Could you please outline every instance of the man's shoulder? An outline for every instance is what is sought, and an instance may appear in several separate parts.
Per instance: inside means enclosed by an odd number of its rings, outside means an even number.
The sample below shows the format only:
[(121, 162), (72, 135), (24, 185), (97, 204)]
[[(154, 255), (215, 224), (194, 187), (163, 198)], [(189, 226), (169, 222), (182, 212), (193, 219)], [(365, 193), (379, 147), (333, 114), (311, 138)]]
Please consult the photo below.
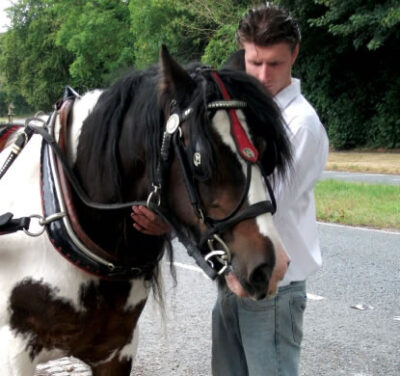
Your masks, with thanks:
[[(316, 128), (320, 128), (321, 124), (318, 114), (314, 108), (302, 94), (296, 96), (286, 108), (283, 113), (285, 120), (291, 128), (295, 127), (306, 127), (311, 129)], [(293, 132), (296, 129), (292, 129)]]

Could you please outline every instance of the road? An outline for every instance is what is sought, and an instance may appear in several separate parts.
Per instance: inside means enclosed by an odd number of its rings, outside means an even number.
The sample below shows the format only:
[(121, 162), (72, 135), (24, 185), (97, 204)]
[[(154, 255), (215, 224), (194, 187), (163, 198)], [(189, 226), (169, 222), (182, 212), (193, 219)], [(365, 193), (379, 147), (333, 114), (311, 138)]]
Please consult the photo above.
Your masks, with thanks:
[[(319, 224), (320, 237), (324, 260), (323, 268), (308, 281), (309, 299), (305, 317), (305, 332), (300, 376), (399, 376), (400, 369), (400, 233), (394, 233), (323, 224)], [(134, 375), (139, 376), (169, 376), (210, 375), (210, 324), (210, 315), (216, 292), (215, 284), (204, 277), (178, 245), (176, 251), (177, 286), (173, 287), (167, 263), (163, 265), (165, 285), (164, 310), (152, 300), (146, 307), (140, 321), (140, 340)]]

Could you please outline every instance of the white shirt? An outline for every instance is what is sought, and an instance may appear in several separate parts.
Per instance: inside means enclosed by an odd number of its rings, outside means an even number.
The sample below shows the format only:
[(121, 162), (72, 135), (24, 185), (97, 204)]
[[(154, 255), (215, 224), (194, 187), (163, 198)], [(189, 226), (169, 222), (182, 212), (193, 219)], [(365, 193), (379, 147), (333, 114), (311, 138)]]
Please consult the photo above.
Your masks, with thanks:
[(284, 246), (291, 259), (291, 263), (284, 278), (279, 285), (283, 286), (295, 281), (302, 281), (320, 268), (322, 260), (318, 237), (316, 218), (316, 213), (313, 188), (324, 168), (327, 160), (329, 144), (325, 129), (321, 123), (317, 114), (314, 109), (301, 93), (300, 80), (292, 78), (291, 84), (276, 94), (274, 98), (280, 109), (283, 117), (289, 128), (289, 138), (291, 143), (293, 156), (293, 171), (289, 171), (287, 177), (283, 180), (276, 179), (274, 190), (277, 202), (277, 211), (274, 217), (274, 222), (279, 233)]

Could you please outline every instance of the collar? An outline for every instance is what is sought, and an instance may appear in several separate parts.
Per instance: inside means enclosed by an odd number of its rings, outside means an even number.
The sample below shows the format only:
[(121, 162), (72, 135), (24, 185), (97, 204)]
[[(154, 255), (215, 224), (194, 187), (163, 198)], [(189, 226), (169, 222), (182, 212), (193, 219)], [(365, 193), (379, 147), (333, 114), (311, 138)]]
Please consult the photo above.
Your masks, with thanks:
[(301, 94), (301, 84), (299, 79), (295, 78), (291, 78), (291, 83), (286, 87), (276, 94), (274, 97), (275, 102), (276, 102), (280, 109), (282, 111), (287, 108), (292, 101), (299, 95)]

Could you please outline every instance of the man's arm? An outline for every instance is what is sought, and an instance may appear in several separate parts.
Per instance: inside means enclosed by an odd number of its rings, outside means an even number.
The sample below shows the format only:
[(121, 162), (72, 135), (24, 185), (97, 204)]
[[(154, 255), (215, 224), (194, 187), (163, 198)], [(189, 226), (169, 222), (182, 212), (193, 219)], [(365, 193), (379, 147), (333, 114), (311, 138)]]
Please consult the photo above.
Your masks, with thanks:
[(323, 170), (325, 165), (328, 153), (328, 139), (322, 125), (318, 125), (318, 132), (312, 131), (306, 126), (300, 126), (297, 132), (291, 135), (290, 141), (292, 145), (293, 157), (292, 169), (285, 180), (276, 179), (276, 185), (274, 191), (277, 201), (277, 205), (280, 211), (289, 210), (293, 202), (297, 201), (299, 197), (313, 189)]

